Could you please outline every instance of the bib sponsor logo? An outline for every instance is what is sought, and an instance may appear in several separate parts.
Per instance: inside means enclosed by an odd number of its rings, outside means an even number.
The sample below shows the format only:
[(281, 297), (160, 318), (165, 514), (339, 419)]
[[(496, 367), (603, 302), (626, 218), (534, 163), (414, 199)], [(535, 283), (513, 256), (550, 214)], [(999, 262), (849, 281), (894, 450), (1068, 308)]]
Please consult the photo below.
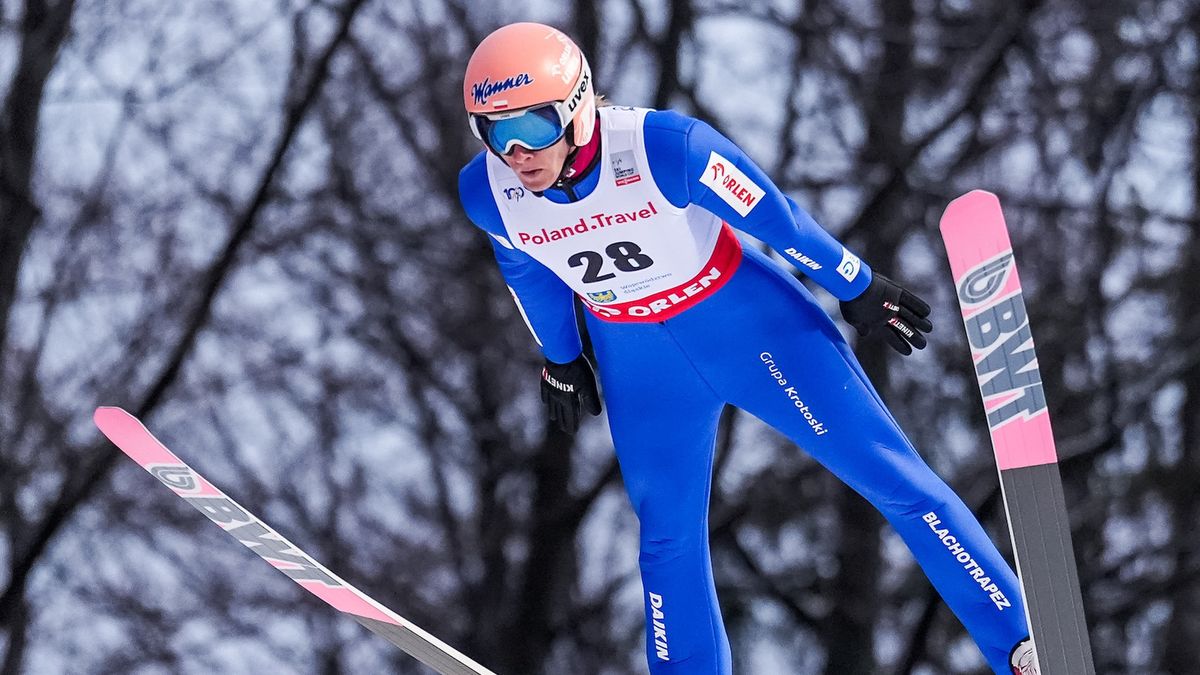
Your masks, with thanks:
[(517, 236), (520, 244), (536, 246), (560, 240), (610, 226), (649, 220), (658, 215), (658, 211), (652, 200), (646, 202), (645, 208), (628, 212), (606, 213), (598, 213), (585, 218), (581, 217), (577, 222), (571, 225), (551, 230), (544, 227), (536, 233), (526, 232), (519, 232)]
[(692, 283), (674, 290), (645, 304), (631, 304), (626, 310), (630, 316), (645, 317), (664, 312), (703, 292), (721, 277), (721, 270), (714, 265), (696, 281)]
[(713, 190), (715, 194), (737, 211), (742, 217), (747, 216), (765, 194), (765, 191), (751, 180), (729, 160), (712, 150), (707, 166), (698, 181)]
[(948, 527), (940, 527), (942, 522), (936, 512), (931, 511), (921, 517), (928, 525), (930, 529), (940, 540), (955, 559), (988, 596), (998, 610), (1002, 611), (1006, 608), (1011, 607), (1011, 602), (992, 580), (985, 570), (978, 564), (971, 553), (965, 549), (955, 536), (951, 534)]
[(837, 269), (838, 273), (849, 282), (853, 282), (859, 274), (861, 267), (861, 260), (847, 249), (843, 246), (843, 257)]
[(524, 197), (526, 192), (524, 187), (519, 186), (517, 187), (504, 188), (503, 192), (507, 200), (512, 201), (519, 201)]
[(616, 186), (623, 186), (639, 182), (641, 178), (636, 162), (634, 152), (629, 150), (616, 153), (612, 156), (612, 165)]
[(606, 290), (599, 292), (588, 292), (587, 294), (589, 299), (595, 302), (604, 303), (616, 301), (617, 295), (613, 290)]
[(694, 281), (657, 296), (623, 304), (620, 308), (598, 306), (587, 303), (589, 308), (600, 316), (610, 318), (625, 315), (638, 318), (650, 317), (667, 312), (695, 297), (702, 294), (721, 279), (723, 273), (719, 267), (712, 266)]
[(481, 82), (473, 83), (472, 88), (473, 101), (477, 105), (484, 105), (488, 99), (497, 94), (533, 83), (534, 79), (526, 71), (497, 82), (493, 82), (486, 78)]

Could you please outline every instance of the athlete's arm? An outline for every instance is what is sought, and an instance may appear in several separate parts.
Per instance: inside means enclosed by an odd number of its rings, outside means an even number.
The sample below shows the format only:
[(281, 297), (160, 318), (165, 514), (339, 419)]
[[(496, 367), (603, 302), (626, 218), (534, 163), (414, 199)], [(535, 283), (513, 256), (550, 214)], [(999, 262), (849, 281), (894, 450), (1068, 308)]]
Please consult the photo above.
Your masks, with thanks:
[(871, 270), (814, 221), (808, 213), (778, 189), (770, 178), (731, 141), (704, 122), (669, 111), (654, 111), (647, 114), (644, 126), (645, 143), (652, 176), (666, 198), (678, 207), (695, 204), (715, 214), (732, 226), (765, 242), (840, 300), (849, 300), (861, 295), (872, 281)]
[(576, 323), (572, 290), (550, 270), (527, 254), (513, 247), (507, 236), (487, 178), (482, 152), (460, 172), (459, 181), (460, 200), (470, 220), (488, 234), (501, 272), (526, 323), (546, 358), (554, 363), (565, 364), (577, 358), (583, 350)]

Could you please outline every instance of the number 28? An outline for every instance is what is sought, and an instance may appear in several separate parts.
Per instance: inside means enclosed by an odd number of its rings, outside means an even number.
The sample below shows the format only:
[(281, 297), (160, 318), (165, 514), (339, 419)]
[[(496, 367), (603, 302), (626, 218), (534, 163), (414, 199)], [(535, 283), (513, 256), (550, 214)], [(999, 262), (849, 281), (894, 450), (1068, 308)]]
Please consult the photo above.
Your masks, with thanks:
[[(653, 259), (642, 253), (641, 248), (634, 242), (623, 241), (613, 243), (606, 247), (604, 252), (613, 263), (617, 270), (623, 272), (632, 272), (646, 269), (654, 264)], [(586, 283), (594, 283), (614, 278), (617, 274), (610, 272), (602, 275), (604, 264), (604, 256), (595, 251), (579, 251), (568, 258), (568, 263), (572, 268), (586, 266), (582, 281)]]

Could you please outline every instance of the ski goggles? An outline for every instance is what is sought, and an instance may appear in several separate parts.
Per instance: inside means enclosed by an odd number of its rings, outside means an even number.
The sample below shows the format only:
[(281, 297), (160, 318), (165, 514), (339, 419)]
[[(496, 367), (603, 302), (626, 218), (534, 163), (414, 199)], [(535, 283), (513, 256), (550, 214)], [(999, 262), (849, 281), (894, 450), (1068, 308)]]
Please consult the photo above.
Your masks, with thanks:
[(554, 102), (507, 113), (471, 114), (469, 118), (473, 133), (498, 155), (509, 155), (517, 144), (533, 152), (547, 148), (562, 138), (570, 121), (570, 113), (565, 102)]

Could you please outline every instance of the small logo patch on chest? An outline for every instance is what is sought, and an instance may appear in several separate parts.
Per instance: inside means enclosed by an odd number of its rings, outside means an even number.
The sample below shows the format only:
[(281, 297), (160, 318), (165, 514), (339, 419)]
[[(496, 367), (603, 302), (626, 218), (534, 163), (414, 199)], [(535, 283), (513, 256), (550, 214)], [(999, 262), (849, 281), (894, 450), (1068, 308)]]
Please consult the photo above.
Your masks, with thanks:
[(639, 182), (641, 178), (636, 161), (635, 153), (630, 150), (618, 152), (613, 154), (612, 159), (612, 165), (616, 186), (623, 186)]

